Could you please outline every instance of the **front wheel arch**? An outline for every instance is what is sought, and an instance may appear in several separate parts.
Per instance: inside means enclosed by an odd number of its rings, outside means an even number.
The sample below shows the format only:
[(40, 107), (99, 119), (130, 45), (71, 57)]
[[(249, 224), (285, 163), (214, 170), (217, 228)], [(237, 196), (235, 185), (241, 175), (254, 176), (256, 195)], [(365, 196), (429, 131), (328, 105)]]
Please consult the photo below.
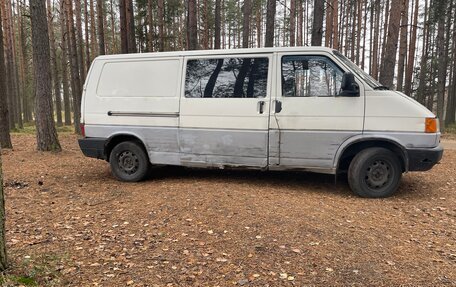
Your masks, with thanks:
[(354, 142), (345, 147), (338, 158), (337, 165), (336, 169), (337, 173), (342, 172), (348, 171), (348, 167), (355, 156), (360, 152), (368, 148), (378, 147), (387, 149), (393, 152), (398, 158), (401, 164), (402, 172), (408, 172), (408, 158), (406, 150), (398, 143), (391, 140), (385, 139), (363, 139)]

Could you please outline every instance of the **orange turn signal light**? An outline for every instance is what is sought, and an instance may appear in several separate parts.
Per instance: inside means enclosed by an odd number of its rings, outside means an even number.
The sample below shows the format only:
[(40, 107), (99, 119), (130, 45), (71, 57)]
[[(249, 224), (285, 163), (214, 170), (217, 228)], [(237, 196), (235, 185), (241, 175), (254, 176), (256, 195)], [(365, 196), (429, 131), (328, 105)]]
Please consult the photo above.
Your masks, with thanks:
[(437, 133), (438, 131), (438, 122), (437, 118), (425, 118), (425, 133)]

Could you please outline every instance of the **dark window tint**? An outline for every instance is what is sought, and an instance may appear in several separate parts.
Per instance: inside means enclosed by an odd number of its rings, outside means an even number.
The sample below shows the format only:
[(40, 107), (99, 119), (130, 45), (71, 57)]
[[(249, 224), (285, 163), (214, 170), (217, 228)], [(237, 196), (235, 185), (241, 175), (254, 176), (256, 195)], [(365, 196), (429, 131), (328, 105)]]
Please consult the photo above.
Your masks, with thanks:
[(247, 98), (266, 97), (267, 90), (268, 58), (225, 58), (223, 59), (206, 59), (188, 60), (185, 85), (185, 97), (194, 98)]
[(286, 56), (282, 58), (282, 95), (288, 97), (327, 97), (338, 95), (340, 89), (343, 73), (331, 60), (323, 56)]

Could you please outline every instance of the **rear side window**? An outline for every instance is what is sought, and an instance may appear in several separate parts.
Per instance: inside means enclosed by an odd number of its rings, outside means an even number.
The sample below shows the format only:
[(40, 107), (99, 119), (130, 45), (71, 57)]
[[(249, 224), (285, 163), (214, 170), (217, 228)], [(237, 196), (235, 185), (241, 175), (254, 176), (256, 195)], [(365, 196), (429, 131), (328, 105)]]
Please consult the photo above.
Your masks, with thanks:
[(328, 97), (337, 96), (340, 90), (343, 73), (341, 69), (333, 62), (329, 58), (322, 56), (286, 56), (282, 58), (282, 95), (286, 97)]
[(249, 98), (266, 97), (267, 91), (268, 65), (268, 58), (222, 58), (218, 59), (196, 59), (188, 60), (187, 64), (185, 86), (185, 97), (190, 98)]
[(177, 88), (179, 77), (180, 65), (180, 61), (177, 59), (164, 60), (158, 59), (157, 60), (139, 61), (129, 61), (109, 62), (104, 64), (99, 81), (96, 94), (100, 97), (177, 97)]

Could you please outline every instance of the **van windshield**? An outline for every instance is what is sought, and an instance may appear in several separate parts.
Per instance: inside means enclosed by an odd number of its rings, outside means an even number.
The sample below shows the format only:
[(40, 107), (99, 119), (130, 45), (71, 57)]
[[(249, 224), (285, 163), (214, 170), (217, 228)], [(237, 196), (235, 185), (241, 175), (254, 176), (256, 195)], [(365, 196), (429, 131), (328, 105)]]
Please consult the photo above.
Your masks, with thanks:
[(362, 79), (371, 87), (378, 90), (388, 90), (388, 88), (384, 86), (363, 70), (338, 51), (334, 50), (333, 52), (335, 56), (339, 58), (342, 62), (350, 68), (350, 70)]

